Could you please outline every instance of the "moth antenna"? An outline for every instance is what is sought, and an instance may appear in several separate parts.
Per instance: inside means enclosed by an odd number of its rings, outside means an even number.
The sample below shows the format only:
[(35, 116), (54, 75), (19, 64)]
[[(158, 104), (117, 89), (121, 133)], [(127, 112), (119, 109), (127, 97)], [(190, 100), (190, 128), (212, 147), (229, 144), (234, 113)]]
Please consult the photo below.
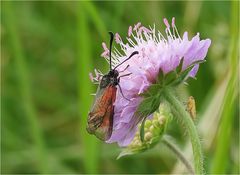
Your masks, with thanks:
[(128, 60), (132, 58), (132, 56), (133, 56), (139, 53), (138, 51), (134, 51), (129, 57), (115, 67), (114, 70)]
[(109, 60), (110, 64), (110, 70), (112, 70), (112, 59), (111, 55), (112, 51), (112, 45), (114, 37), (113, 31), (112, 33), (111, 31), (109, 32), (110, 36), (110, 53), (109, 58), (110, 56)]

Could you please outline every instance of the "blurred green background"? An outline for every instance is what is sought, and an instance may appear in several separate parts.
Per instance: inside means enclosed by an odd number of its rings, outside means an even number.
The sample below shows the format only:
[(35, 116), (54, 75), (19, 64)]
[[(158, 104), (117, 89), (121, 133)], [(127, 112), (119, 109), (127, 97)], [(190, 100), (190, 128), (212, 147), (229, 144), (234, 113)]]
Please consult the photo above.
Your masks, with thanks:
[[(164, 27), (162, 19), (175, 17), (180, 35), (187, 30), (192, 37), (199, 31), (201, 38), (210, 38), (212, 42), (207, 58), (207, 62), (201, 66), (197, 76), (197, 80), (190, 80), (190, 85), (178, 88), (184, 102), (189, 95), (195, 96), (198, 116), (198, 127), (203, 146), (205, 158), (205, 168), (207, 173), (239, 173), (239, 90), (237, 85), (239, 80), (238, 40), (239, 36), (239, 1), (211, 1), (183, 1), (171, 2), (167, 1), (137, 2), (40, 2), (13, 2), (1, 1), (1, 146), (1, 173), (125, 173), (182, 173), (187, 172), (185, 168), (165, 146), (160, 144), (153, 149), (141, 154), (115, 160), (121, 149), (115, 144), (108, 144), (98, 141), (94, 136), (88, 135), (85, 129), (87, 116), (93, 98), (90, 94), (95, 92), (96, 86), (91, 84), (88, 75), (96, 67), (104, 72), (108, 72), (108, 64), (99, 56), (102, 52), (101, 43), (104, 41), (108, 43), (108, 31), (119, 32), (123, 37), (127, 34), (128, 26), (140, 22), (146, 26), (156, 24), (156, 28), (162, 31)], [(186, 156), (191, 158), (192, 152), (185, 132), (174, 119), (167, 132), (174, 137)]]

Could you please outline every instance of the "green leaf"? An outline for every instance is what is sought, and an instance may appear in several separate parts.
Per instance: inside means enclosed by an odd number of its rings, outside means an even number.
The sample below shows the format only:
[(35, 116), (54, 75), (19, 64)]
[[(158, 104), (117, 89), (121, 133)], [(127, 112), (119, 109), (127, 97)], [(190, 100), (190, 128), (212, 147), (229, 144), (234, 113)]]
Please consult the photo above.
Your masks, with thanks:
[(141, 142), (144, 142), (145, 128), (145, 122), (147, 117), (145, 117), (142, 122), (141, 125), (140, 132), (140, 136)]
[(131, 149), (127, 148), (122, 150), (122, 152), (118, 155), (117, 160), (121, 158), (122, 157), (129, 155), (131, 155), (135, 154), (140, 153), (146, 150), (146, 147), (141, 147), (137, 149)]
[(121, 158), (122, 157), (127, 156), (125, 155), (130, 155), (135, 154), (135, 152), (129, 149), (125, 149), (118, 155), (117, 160)]
[(162, 84), (164, 80), (164, 73), (162, 69), (160, 68), (157, 79), (157, 83)]
[(176, 79), (172, 82), (168, 85), (174, 86), (178, 85), (184, 81), (189, 73), (195, 65), (200, 64), (205, 62), (205, 60), (199, 60), (197, 61), (196, 61), (189, 66), (188, 68), (183, 71), (178, 75), (177, 79)]
[(182, 71), (183, 66), (184, 58), (181, 58), (180, 63), (176, 69), (176, 72), (179, 73)]
[(170, 72), (165, 75), (164, 84), (167, 85), (173, 82), (178, 76), (176, 71), (172, 71)]
[(156, 111), (158, 108), (160, 104), (161, 98), (160, 99), (160, 94), (156, 94), (155, 96), (151, 96), (143, 99), (143, 100), (139, 105), (136, 111), (136, 115), (139, 115), (144, 117), (149, 115)]
[(157, 96), (155, 95), (161, 92), (160, 91), (162, 87), (160, 84), (152, 84), (146, 91), (140, 94), (140, 96), (145, 97)]

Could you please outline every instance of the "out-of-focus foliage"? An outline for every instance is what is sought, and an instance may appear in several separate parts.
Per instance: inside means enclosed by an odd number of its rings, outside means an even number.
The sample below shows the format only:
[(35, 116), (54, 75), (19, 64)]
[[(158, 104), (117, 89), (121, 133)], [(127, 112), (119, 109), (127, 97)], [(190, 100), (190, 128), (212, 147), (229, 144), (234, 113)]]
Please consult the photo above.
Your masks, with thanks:
[[(170, 19), (174, 16), (181, 36), (186, 29), (192, 35), (200, 32), (202, 38), (210, 38), (212, 42), (207, 58), (207, 62), (202, 65), (197, 76), (197, 80), (191, 80), (188, 87), (180, 87), (181, 98), (185, 101), (190, 94), (195, 98), (197, 107), (197, 120), (205, 154), (205, 166), (206, 172), (225, 173), (239, 173), (239, 105), (238, 100), (239, 92), (235, 85), (238, 80), (237, 76), (238, 46), (239, 31), (238, 2), (217, 1), (207, 2), (182, 1), (172, 2), (158, 1), (146, 2), (33, 2), (13, 2), (1, 1), (1, 24), (0, 28), (1, 44), (1, 173), (141, 173), (177, 173), (186, 172), (183, 166), (165, 146), (161, 144), (151, 150), (144, 153), (115, 160), (120, 151), (116, 144), (106, 144), (87, 134), (85, 129), (87, 115), (93, 97), (89, 94), (95, 92), (96, 86), (91, 84), (88, 78), (88, 73), (96, 67), (104, 72), (108, 71), (108, 65), (100, 56), (102, 51), (101, 44), (102, 40), (108, 42), (108, 31), (119, 32), (122, 36), (126, 35), (128, 27), (140, 21), (145, 25), (156, 25), (156, 28), (163, 29), (163, 17)], [(179, 125), (178, 121), (171, 121), (167, 133), (173, 136), (187, 155), (191, 155), (191, 149), (188, 145), (188, 140), (183, 129)], [(221, 159), (226, 160), (221, 165)]]

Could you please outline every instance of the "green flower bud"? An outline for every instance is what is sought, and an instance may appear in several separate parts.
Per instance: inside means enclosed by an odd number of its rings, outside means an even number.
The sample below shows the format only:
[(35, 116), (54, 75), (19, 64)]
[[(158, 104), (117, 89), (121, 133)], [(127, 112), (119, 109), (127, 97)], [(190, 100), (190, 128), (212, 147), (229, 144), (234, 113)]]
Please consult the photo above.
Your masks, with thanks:
[(168, 123), (168, 120), (171, 119), (171, 114), (169, 108), (168, 108), (164, 105), (160, 105), (158, 112), (154, 112), (153, 117), (152, 119), (146, 119), (146, 120), (144, 124), (144, 140), (142, 141), (141, 142), (140, 135), (141, 124), (139, 124), (138, 130), (135, 134), (135, 136), (131, 143), (125, 148), (123, 150), (119, 155), (118, 158), (119, 158), (126, 155), (136, 154), (147, 150), (148, 149), (154, 146), (159, 142), (163, 135)]
[(145, 126), (146, 130), (148, 128), (152, 125), (152, 121), (150, 120), (146, 120), (144, 128)]
[(144, 140), (149, 141), (150, 141), (152, 137), (152, 133), (151, 132), (147, 132), (146, 134), (145, 132), (144, 139)]
[(152, 124), (149, 129), (151, 133), (152, 132), (153, 132), (155, 128), (154, 127)]
[(160, 127), (160, 124), (158, 120), (153, 120), (152, 124), (153, 122), (153, 126), (157, 127), (155, 128)]
[(158, 119), (159, 124), (162, 125), (164, 124), (166, 120), (164, 116), (162, 115), (160, 115)]

